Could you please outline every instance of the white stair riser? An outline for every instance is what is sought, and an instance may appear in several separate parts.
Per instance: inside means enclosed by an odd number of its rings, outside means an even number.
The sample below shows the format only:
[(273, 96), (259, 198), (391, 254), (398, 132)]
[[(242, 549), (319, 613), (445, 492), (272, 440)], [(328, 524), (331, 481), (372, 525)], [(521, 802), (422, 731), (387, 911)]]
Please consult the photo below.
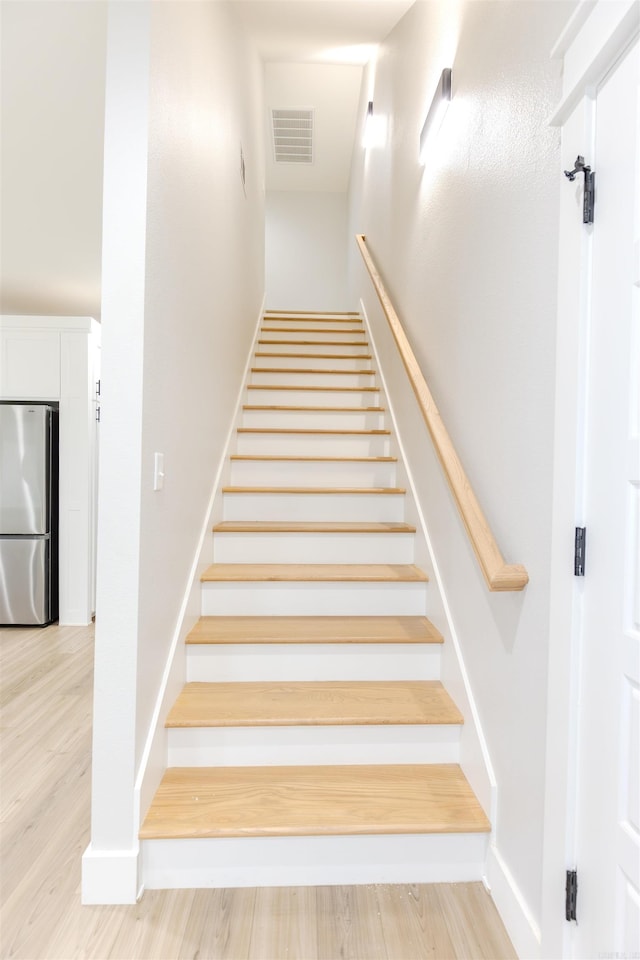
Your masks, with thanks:
[(270, 616), (321, 616), (329, 612), (333, 615), (356, 616), (424, 616), (426, 612), (426, 584), (421, 582), (413, 583), (317, 583), (242, 582), (238, 583), (203, 583), (201, 595), (201, 612), (203, 616)]
[(306, 486), (387, 487), (394, 486), (396, 481), (396, 462), (373, 463), (364, 461), (316, 461), (232, 460), (230, 485), (247, 486), (271, 485), (276, 486)]
[(142, 844), (142, 870), (144, 886), (149, 889), (180, 888), (227, 888), (269, 886), (301, 886), (470, 882), (482, 879), (488, 838), (483, 834), (396, 834), (371, 836), (259, 837), (171, 840), (145, 840)]
[(186, 682), (217, 682), (355, 680), (371, 681), (390, 680), (440, 680), (441, 650), (439, 644), (367, 644), (355, 643), (313, 644), (188, 644), (187, 649)]
[(380, 390), (342, 390), (338, 389), (324, 390), (308, 390), (302, 385), (297, 389), (288, 390), (280, 389), (248, 387), (244, 402), (256, 405), (294, 405), (355, 406), (374, 406), (381, 405)]
[(216, 533), (214, 535), (214, 563), (342, 563), (346, 557), (350, 563), (369, 563), (412, 564), (414, 559), (414, 533), (377, 534), (371, 533), (354, 534), (326, 533)]
[(334, 494), (324, 493), (320, 494), (224, 493), (223, 498), (223, 520), (307, 521), (402, 522), (404, 518), (404, 494)]
[(286, 411), (260, 410), (261, 411), (243, 410), (242, 419), (242, 426), (248, 428), (291, 429), (361, 430), (374, 430), (385, 429), (384, 412), (346, 411), (325, 411), (321, 410), (309, 411), (290, 410)]
[(303, 335), (272, 334), (264, 336), (259, 339), (256, 346), (257, 354), (262, 353), (308, 354), (319, 355), (326, 354), (355, 357), (371, 353), (366, 339), (356, 336), (346, 337), (314, 335), (310, 337)]
[(457, 763), (459, 758), (460, 727), (456, 725), (388, 725), (282, 726), (195, 728), (172, 728), (168, 730), (168, 766), (253, 766), (276, 765), (387, 764)]
[(285, 322), (268, 320), (261, 328), (260, 339), (285, 340), (334, 340), (358, 342), (366, 338), (366, 330), (362, 324), (352, 323), (328, 323), (306, 324), (294, 321)]
[(371, 370), (372, 362), (370, 358), (363, 356), (340, 357), (306, 356), (281, 356), (279, 351), (273, 349), (255, 356), (254, 366), (271, 369), (296, 369), (300, 368), (311, 369), (323, 372), (328, 370), (349, 371), (355, 372), (365, 370)]
[(390, 455), (391, 439), (388, 434), (369, 435), (365, 434), (289, 434), (281, 432), (274, 433), (238, 432), (236, 445), (238, 454), (261, 455), (339, 457), (343, 456), (360, 457), (385, 456)]
[[(360, 374), (350, 371), (346, 373), (328, 373), (314, 370), (310, 373), (300, 374), (293, 370), (284, 372), (260, 372), (252, 368), (251, 377), (251, 384), (275, 385), (286, 384), (299, 385), (302, 379), (311, 386), (344, 387), (365, 387), (376, 386), (375, 375), (371, 374)], [(303, 364), (295, 369), (313, 369)], [(252, 367), (263, 368), (262, 364), (255, 363)]]

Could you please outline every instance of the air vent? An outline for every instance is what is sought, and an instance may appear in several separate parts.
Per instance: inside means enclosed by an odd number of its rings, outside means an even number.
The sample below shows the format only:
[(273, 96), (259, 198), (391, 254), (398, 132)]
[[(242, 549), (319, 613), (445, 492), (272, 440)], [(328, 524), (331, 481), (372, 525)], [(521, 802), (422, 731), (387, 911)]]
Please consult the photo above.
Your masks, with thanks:
[(313, 109), (272, 109), (272, 121), (274, 152), (275, 163), (313, 163)]

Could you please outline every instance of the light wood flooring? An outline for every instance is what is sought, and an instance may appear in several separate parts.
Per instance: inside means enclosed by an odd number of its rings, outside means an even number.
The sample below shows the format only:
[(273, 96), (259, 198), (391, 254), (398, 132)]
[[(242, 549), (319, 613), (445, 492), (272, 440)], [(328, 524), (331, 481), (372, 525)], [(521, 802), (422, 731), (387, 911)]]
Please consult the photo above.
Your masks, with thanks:
[(148, 891), (136, 906), (82, 907), (80, 903), (80, 858), (89, 840), (92, 652), (92, 629), (51, 627), (44, 630), (0, 629), (0, 682), (1, 686), (0, 759), (1, 794), (0, 957), (4, 960), (112, 960), (172, 960), (178, 958), (208, 960), (411, 960), (459, 958), (505, 960), (516, 957), (490, 898), (480, 883), (463, 884), (178, 891)]

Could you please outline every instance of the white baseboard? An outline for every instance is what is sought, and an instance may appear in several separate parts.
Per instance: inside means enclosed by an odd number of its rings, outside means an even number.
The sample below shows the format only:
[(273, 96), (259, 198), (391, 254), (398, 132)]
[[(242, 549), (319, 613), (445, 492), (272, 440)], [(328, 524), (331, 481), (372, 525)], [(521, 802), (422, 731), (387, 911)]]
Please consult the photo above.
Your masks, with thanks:
[(81, 899), (82, 905), (103, 904), (135, 904), (140, 895), (139, 869), (140, 853), (139, 847), (129, 850), (103, 851), (94, 849), (90, 843), (82, 857), (82, 878)]
[(512, 875), (493, 842), (487, 854), (485, 883), (490, 893), (518, 956), (522, 960), (537, 960), (541, 955), (541, 931)]

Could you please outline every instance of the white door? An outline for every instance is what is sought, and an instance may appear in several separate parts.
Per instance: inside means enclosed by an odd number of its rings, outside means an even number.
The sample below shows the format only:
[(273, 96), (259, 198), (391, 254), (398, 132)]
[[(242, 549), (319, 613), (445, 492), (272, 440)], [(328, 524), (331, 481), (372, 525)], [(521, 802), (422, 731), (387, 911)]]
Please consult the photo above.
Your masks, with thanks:
[(595, 170), (596, 202), (593, 232), (590, 340), (588, 350), (585, 470), (586, 573), (584, 582), (579, 701), (576, 832), (575, 847), (578, 876), (577, 923), (573, 931), (573, 955), (577, 958), (630, 958), (640, 956), (640, 796), (639, 789), (640, 737), (639, 653), (640, 643), (640, 453), (638, 437), (640, 418), (640, 279), (639, 50), (637, 41), (597, 89), (594, 157), (585, 157)]

